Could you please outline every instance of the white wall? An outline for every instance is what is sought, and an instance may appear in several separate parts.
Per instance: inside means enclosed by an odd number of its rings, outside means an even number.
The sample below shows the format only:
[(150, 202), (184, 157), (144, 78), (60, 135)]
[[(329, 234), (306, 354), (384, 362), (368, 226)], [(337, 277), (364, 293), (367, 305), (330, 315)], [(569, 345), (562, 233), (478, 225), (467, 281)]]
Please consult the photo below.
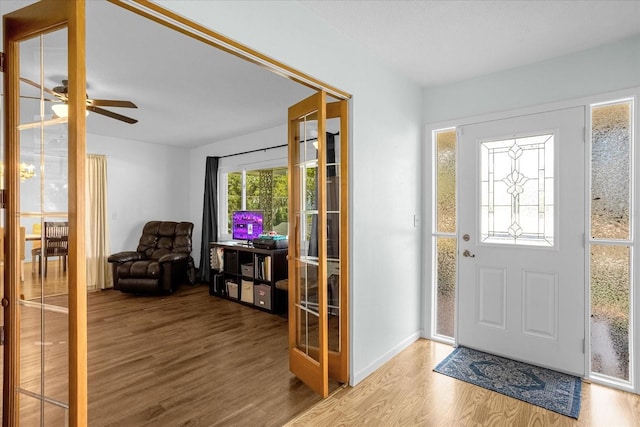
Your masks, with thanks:
[(447, 85), (424, 88), (424, 123), (431, 123), (544, 104), (633, 87), (640, 85), (640, 35), (620, 41), (559, 58)]
[(185, 149), (130, 140), (124, 140), (87, 133), (87, 153), (107, 155), (109, 239), (112, 253), (127, 250), (136, 250), (143, 224), (151, 220), (187, 221), (190, 219), (188, 206), (189, 194), (189, 152)]
[[(357, 383), (421, 335), (420, 229), (414, 227), (413, 215), (421, 213), (420, 113), (422, 108), (420, 87), (385, 68), (297, 2), (279, 1), (209, 2), (187, 1), (183, 2), (159, 1), (163, 6), (291, 66), (352, 94), (350, 155), (351, 297), (351, 384)], [(193, 194), (201, 191), (203, 173), (193, 170)], [(201, 210), (191, 214), (200, 219)]]

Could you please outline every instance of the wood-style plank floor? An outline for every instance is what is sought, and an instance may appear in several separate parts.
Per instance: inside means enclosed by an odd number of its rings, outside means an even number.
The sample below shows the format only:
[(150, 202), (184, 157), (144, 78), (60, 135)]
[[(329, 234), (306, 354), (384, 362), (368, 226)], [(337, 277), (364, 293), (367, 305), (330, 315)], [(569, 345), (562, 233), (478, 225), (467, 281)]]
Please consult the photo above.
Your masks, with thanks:
[[(170, 296), (136, 296), (113, 290), (90, 292), (88, 296), (88, 408), (89, 426), (280, 426), (321, 399), (288, 371), (288, 324), (286, 318), (211, 296), (206, 285), (185, 286)], [(22, 388), (38, 394), (41, 386), (39, 379), (41, 366), (40, 350), (44, 347), (47, 396), (67, 402), (66, 387), (66, 316), (44, 311), (48, 327), (42, 337), (40, 309), (31, 305), (22, 308)], [(66, 308), (66, 273), (62, 273), (53, 261), (44, 288), (37, 287), (38, 277), (28, 274), (20, 290), (27, 300), (39, 302), (42, 293), (46, 294), (45, 303)], [(23, 395), (21, 399), (21, 425), (39, 425), (41, 420), (38, 401)], [(64, 425), (64, 413), (45, 404), (44, 425)], [(340, 386), (334, 382), (330, 385), (333, 390)]]
[(451, 346), (420, 339), (356, 386), (338, 389), (329, 397), (287, 424), (287, 426), (513, 426), (562, 426), (625, 427), (640, 426), (640, 396), (593, 384), (583, 383), (581, 410), (578, 421), (468, 383), (433, 372), (433, 368), (453, 350)]
[[(355, 387), (340, 387), (333, 382), (331, 396), (323, 402), (289, 372), (287, 357), (287, 322), (284, 318), (210, 296), (206, 286), (184, 286), (170, 296), (134, 296), (111, 290), (89, 293), (88, 304), (89, 426), (107, 426), (430, 426), (640, 426), (640, 396), (596, 385), (584, 384), (581, 414), (577, 421), (490, 391), (432, 372), (432, 368), (453, 350), (450, 346), (425, 340), (417, 341)], [(59, 293), (66, 278), (53, 268), (48, 278), (47, 295)], [(22, 331), (28, 342), (37, 342), (39, 338), (29, 329)], [(38, 417), (26, 417), (21, 425), (37, 425)], [(49, 355), (65, 337), (57, 337), (48, 348)], [(55, 372), (65, 371), (52, 365), (48, 370), (51, 384)], [(59, 354), (52, 364), (66, 365), (64, 354)], [(47, 302), (63, 305), (58, 297), (47, 298)], [(26, 295), (35, 295), (27, 286)]]
[(208, 288), (202, 285), (193, 287), (184, 286), (170, 296), (134, 296), (111, 290), (89, 295), (88, 359), (89, 371), (89, 418), (91, 426), (141, 426), (145, 425), (168, 426), (235, 426), (282, 425), (320, 399), (288, 371), (287, 322), (285, 318), (257, 310), (208, 295)]

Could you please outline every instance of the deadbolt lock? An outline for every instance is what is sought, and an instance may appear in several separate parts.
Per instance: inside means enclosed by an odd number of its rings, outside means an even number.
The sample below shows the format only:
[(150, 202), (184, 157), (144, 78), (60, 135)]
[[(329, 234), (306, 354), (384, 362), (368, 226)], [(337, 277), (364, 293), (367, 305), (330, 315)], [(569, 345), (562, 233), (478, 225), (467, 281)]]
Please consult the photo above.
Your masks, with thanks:
[(462, 238), (463, 238), (464, 241), (469, 241), (470, 239), (470, 235), (468, 234), (464, 234)]

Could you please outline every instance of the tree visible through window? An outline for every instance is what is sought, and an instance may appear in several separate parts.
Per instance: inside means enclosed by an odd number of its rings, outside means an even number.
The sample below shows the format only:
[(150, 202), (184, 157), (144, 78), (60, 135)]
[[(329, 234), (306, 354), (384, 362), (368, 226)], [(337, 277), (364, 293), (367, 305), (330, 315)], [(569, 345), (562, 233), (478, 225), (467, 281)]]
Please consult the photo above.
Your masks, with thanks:
[(243, 172), (237, 172), (227, 173), (227, 233), (231, 234), (231, 224), (230, 220), (232, 212), (243, 209), (250, 210), (262, 210), (264, 214), (264, 231), (274, 230), (281, 234), (287, 234), (288, 208), (288, 171), (286, 167), (245, 171), (244, 175), (245, 179), (244, 185), (246, 199), (243, 204)]

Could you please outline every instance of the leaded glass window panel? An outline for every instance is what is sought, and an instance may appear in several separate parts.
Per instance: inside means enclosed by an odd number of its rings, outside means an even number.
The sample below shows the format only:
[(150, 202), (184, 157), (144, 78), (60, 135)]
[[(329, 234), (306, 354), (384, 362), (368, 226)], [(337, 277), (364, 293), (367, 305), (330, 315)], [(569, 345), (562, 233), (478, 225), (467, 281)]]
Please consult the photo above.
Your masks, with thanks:
[(554, 134), (543, 134), (518, 138), (481, 142), (481, 204), (480, 208), (481, 218), (481, 241), (487, 243), (535, 246), (554, 246)]

